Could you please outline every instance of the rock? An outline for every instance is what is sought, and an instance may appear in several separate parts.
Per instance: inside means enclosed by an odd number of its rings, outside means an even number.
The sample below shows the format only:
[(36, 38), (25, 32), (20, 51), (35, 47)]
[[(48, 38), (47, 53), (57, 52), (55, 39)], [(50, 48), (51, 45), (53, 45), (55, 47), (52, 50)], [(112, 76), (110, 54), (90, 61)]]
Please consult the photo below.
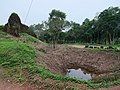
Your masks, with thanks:
[(3, 31), (11, 34), (18, 37), (19, 35), (19, 33), (23, 33), (27, 32), (28, 26), (25, 25), (21, 23), (20, 17), (15, 13), (12, 13), (9, 18), (8, 21), (7, 25), (6, 23)]

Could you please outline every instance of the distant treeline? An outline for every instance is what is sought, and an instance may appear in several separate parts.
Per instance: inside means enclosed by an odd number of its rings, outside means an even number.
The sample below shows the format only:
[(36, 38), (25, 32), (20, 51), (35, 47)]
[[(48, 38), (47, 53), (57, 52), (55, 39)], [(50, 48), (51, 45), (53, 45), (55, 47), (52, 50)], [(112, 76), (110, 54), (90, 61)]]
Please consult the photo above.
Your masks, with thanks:
[(45, 41), (49, 43), (75, 43), (79, 42), (84, 43), (89, 43), (106, 44), (119, 44), (120, 42), (120, 8), (118, 7), (110, 7), (101, 12), (97, 15), (95, 17), (93, 20), (91, 20), (87, 18), (84, 21), (81, 25), (78, 23), (71, 21), (67, 21), (66, 19), (66, 15), (65, 13), (58, 10), (52, 10), (52, 11), (49, 15), (48, 20), (36, 25), (35, 24), (30, 26), (28, 32), (31, 35), (35, 36), (40, 39), (40, 40)]

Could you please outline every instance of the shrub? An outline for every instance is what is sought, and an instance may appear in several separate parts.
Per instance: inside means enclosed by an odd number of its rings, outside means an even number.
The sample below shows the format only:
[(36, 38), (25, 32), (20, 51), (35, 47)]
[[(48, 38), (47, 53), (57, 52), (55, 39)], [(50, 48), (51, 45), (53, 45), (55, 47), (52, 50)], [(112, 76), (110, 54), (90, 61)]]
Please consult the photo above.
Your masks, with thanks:
[(85, 48), (88, 48), (89, 46), (90, 45), (85, 45)]
[(111, 46), (109, 46), (108, 49), (115, 49)]
[(95, 48), (92, 46), (88, 47), (91, 48)]
[(104, 49), (104, 46), (100, 46), (101, 49)]
[(4, 26), (2, 25), (0, 25), (0, 30), (3, 30), (4, 28)]

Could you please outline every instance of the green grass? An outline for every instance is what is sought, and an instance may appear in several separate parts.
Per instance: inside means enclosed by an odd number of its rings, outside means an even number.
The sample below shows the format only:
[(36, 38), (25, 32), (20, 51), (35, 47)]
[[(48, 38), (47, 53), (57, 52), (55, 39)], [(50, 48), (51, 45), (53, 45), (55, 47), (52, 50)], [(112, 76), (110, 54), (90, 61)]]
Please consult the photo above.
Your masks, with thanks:
[(20, 36), (22, 38), (24, 38), (26, 42), (30, 42), (37, 43), (41, 43), (39, 42), (44, 43), (39, 40), (35, 38), (30, 35), (29, 35), (26, 33), (21, 33)]
[(33, 48), (27, 45), (16, 41), (5, 39), (1, 39), (0, 42), (0, 68), (3, 68), (5, 72), (3, 73), (2, 73), (5, 78), (9, 78), (16, 81), (16, 82), (20, 82), (24, 80), (24, 77), (22, 73), (22, 69), (26, 67), (33, 66), (35, 65), (35, 59), (34, 61), (35, 56), (35, 52)]
[[(33, 36), (26, 34), (28, 33), (20, 33), (20, 37), (14, 37), (17, 38), (23, 42), (28, 43), (26, 42), (31, 43), (39, 43), (46, 44), (44, 43), (43, 42), (39, 40), (34, 37), (31, 37)], [(10, 37), (12, 36), (11, 35), (7, 33), (0, 30), (0, 39), (14, 39)]]
[(12, 40), (5, 39), (1, 39), (0, 42), (0, 67), (4, 68), (6, 70), (5, 77), (7, 77), (11, 78), (16, 81), (19, 82), (25, 81), (26, 78), (25, 77), (23, 72), (23, 68), (24, 70), (25, 68), (30, 76), (29, 78), (35, 75), (35, 74), (39, 74), (41, 77), (46, 78), (50, 78), (55, 80), (59, 80), (60, 81), (65, 82), (69, 81), (78, 83), (87, 84), (89, 88), (90, 87), (93, 88), (108, 87), (112, 85), (116, 85), (120, 84), (120, 80), (114, 80), (110, 82), (107, 83), (103, 81), (105, 80), (103, 79), (102, 78), (100, 83), (94, 83), (91, 81), (84, 81), (73, 78), (68, 77), (56, 74), (54, 74), (48, 71), (43, 68), (36, 65), (35, 60), (35, 50), (30, 46), (26, 44)]
[(117, 45), (113, 45), (113, 47), (120, 48), (120, 44), (115, 44)]
[(114, 49), (108, 49), (96, 48), (93, 49), (92, 47), (92, 49), (90, 48), (87, 49), (99, 52), (103, 51), (106, 52), (110, 52), (120, 54), (120, 50)]
[(117, 74), (109, 74), (99, 78), (94, 79), (94, 83), (100, 83), (105, 82), (106, 83), (114, 81), (117, 81), (119, 79), (120, 81), (120, 73), (115, 73)]
[(82, 43), (79, 42), (75, 43), (67, 43), (64, 45), (82, 45), (95, 46), (102, 46), (106, 47), (111, 46), (115, 48), (120, 48), (120, 44), (110, 45), (105, 45), (99, 44), (87, 43)]
[(4, 32), (0, 30), (0, 39), (5, 39), (9, 38), (7, 33)]
[[(113, 46), (113, 49), (109, 49), (109, 45), (89, 45), (88, 43), (88, 48), (85, 49), (96, 51), (99, 52), (103, 51), (106, 52), (118, 53), (119, 55), (120, 51), (120, 50), (117, 49), (120, 48), (120, 45), (118, 44), (114, 45), (110, 45), (112, 48)], [(100, 47), (103, 46), (103, 48)], [(92, 48), (91, 48), (89, 47), (94, 47)], [(95, 47), (97, 48), (93, 48)]]
[(17, 65), (17, 67), (21, 66), (19, 67), (26, 65), (26, 64), (30, 65), (34, 65), (35, 61), (34, 62), (35, 53), (33, 49), (31, 47), (19, 42), (19, 44), (17, 41), (7, 40), (0, 40), (0, 65), (4, 67), (9, 67), (7, 68), (12, 67), (16, 67)]

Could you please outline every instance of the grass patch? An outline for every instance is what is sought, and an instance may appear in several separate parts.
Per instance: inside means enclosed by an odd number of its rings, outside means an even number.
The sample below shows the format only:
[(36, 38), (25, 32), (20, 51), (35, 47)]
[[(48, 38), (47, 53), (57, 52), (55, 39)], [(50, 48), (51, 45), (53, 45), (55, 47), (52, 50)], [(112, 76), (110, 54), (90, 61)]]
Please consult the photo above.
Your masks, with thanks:
[[(117, 53), (119, 54), (120, 52), (120, 50), (114, 49), (104, 49), (98, 48), (100, 49), (95, 48), (97, 49), (93, 49), (94, 50), (99, 52), (100, 51), (108, 52)], [(92, 50), (92, 49), (91, 49), (91, 50)]]
[(16, 82), (20, 82), (24, 80), (23, 74), (22, 73), (22, 69), (25, 67), (31, 66), (35, 65), (35, 61), (34, 60), (35, 56), (35, 52), (32, 47), (29, 46), (25, 44), (15, 41), (6, 39), (2, 39), (1, 41), (0, 39), (0, 67), (4, 68), (5, 73), (4, 74), (3, 76), (6, 78), (9, 78), (16, 81)]
[(0, 39), (8, 39), (9, 38), (7, 33), (0, 30)]
[(40, 42), (43, 43), (41, 41), (35, 38), (30, 35), (29, 35), (26, 33), (22, 33), (21, 32), (20, 37), (25, 39), (26, 43), (27, 42), (40, 43)]
[(118, 79), (119, 80), (115, 80), (111, 82), (106, 83), (104, 82), (100, 83), (96, 83), (95, 85), (95, 83), (91, 83), (92, 88), (96, 89), (99, 88), (106, 88), (118, 85), (120, 85), (120, 80)]
[[(89, 46), (85, 49), (90, 50), (100, 52), (102, 51), (107, 52), (118, 53), (119, 55), (120, 51), (119, 49), (116, 49), (119, 47), (111, 46), (114, 48), (112, 49), (107, 48), (110, 46), (104, 46), (102, 47), (104, 48), (100, 48), (103, 46), (96, 46), (92, 45), (93, 46)], [(95, 48), (94, 49), (94, 47), (95, 47)]]
[(19, 44), (17, 41), (7, 40), (0, 40), (0, 65), (4, 67), (9, 67), (7, 68), (12, 67), (21, 67), (27, 64), (30, 65), (34, 65), (35, 61), (34, 62), (35, 53), (33, 49), (31, 47), (19, 42)]
[(120, 44), (116, 44), (118, 45), (113, 45), (113, 47), (120, 48)]
[(100, 83), (104, 82), (105, 83), (109, 83), (113, 81), (117, 81), (119, 79), (120, 81), (120, 73), (115, 73), (117, 74), (109, 74), (99, 78), (94, 79), (94, 83)]

